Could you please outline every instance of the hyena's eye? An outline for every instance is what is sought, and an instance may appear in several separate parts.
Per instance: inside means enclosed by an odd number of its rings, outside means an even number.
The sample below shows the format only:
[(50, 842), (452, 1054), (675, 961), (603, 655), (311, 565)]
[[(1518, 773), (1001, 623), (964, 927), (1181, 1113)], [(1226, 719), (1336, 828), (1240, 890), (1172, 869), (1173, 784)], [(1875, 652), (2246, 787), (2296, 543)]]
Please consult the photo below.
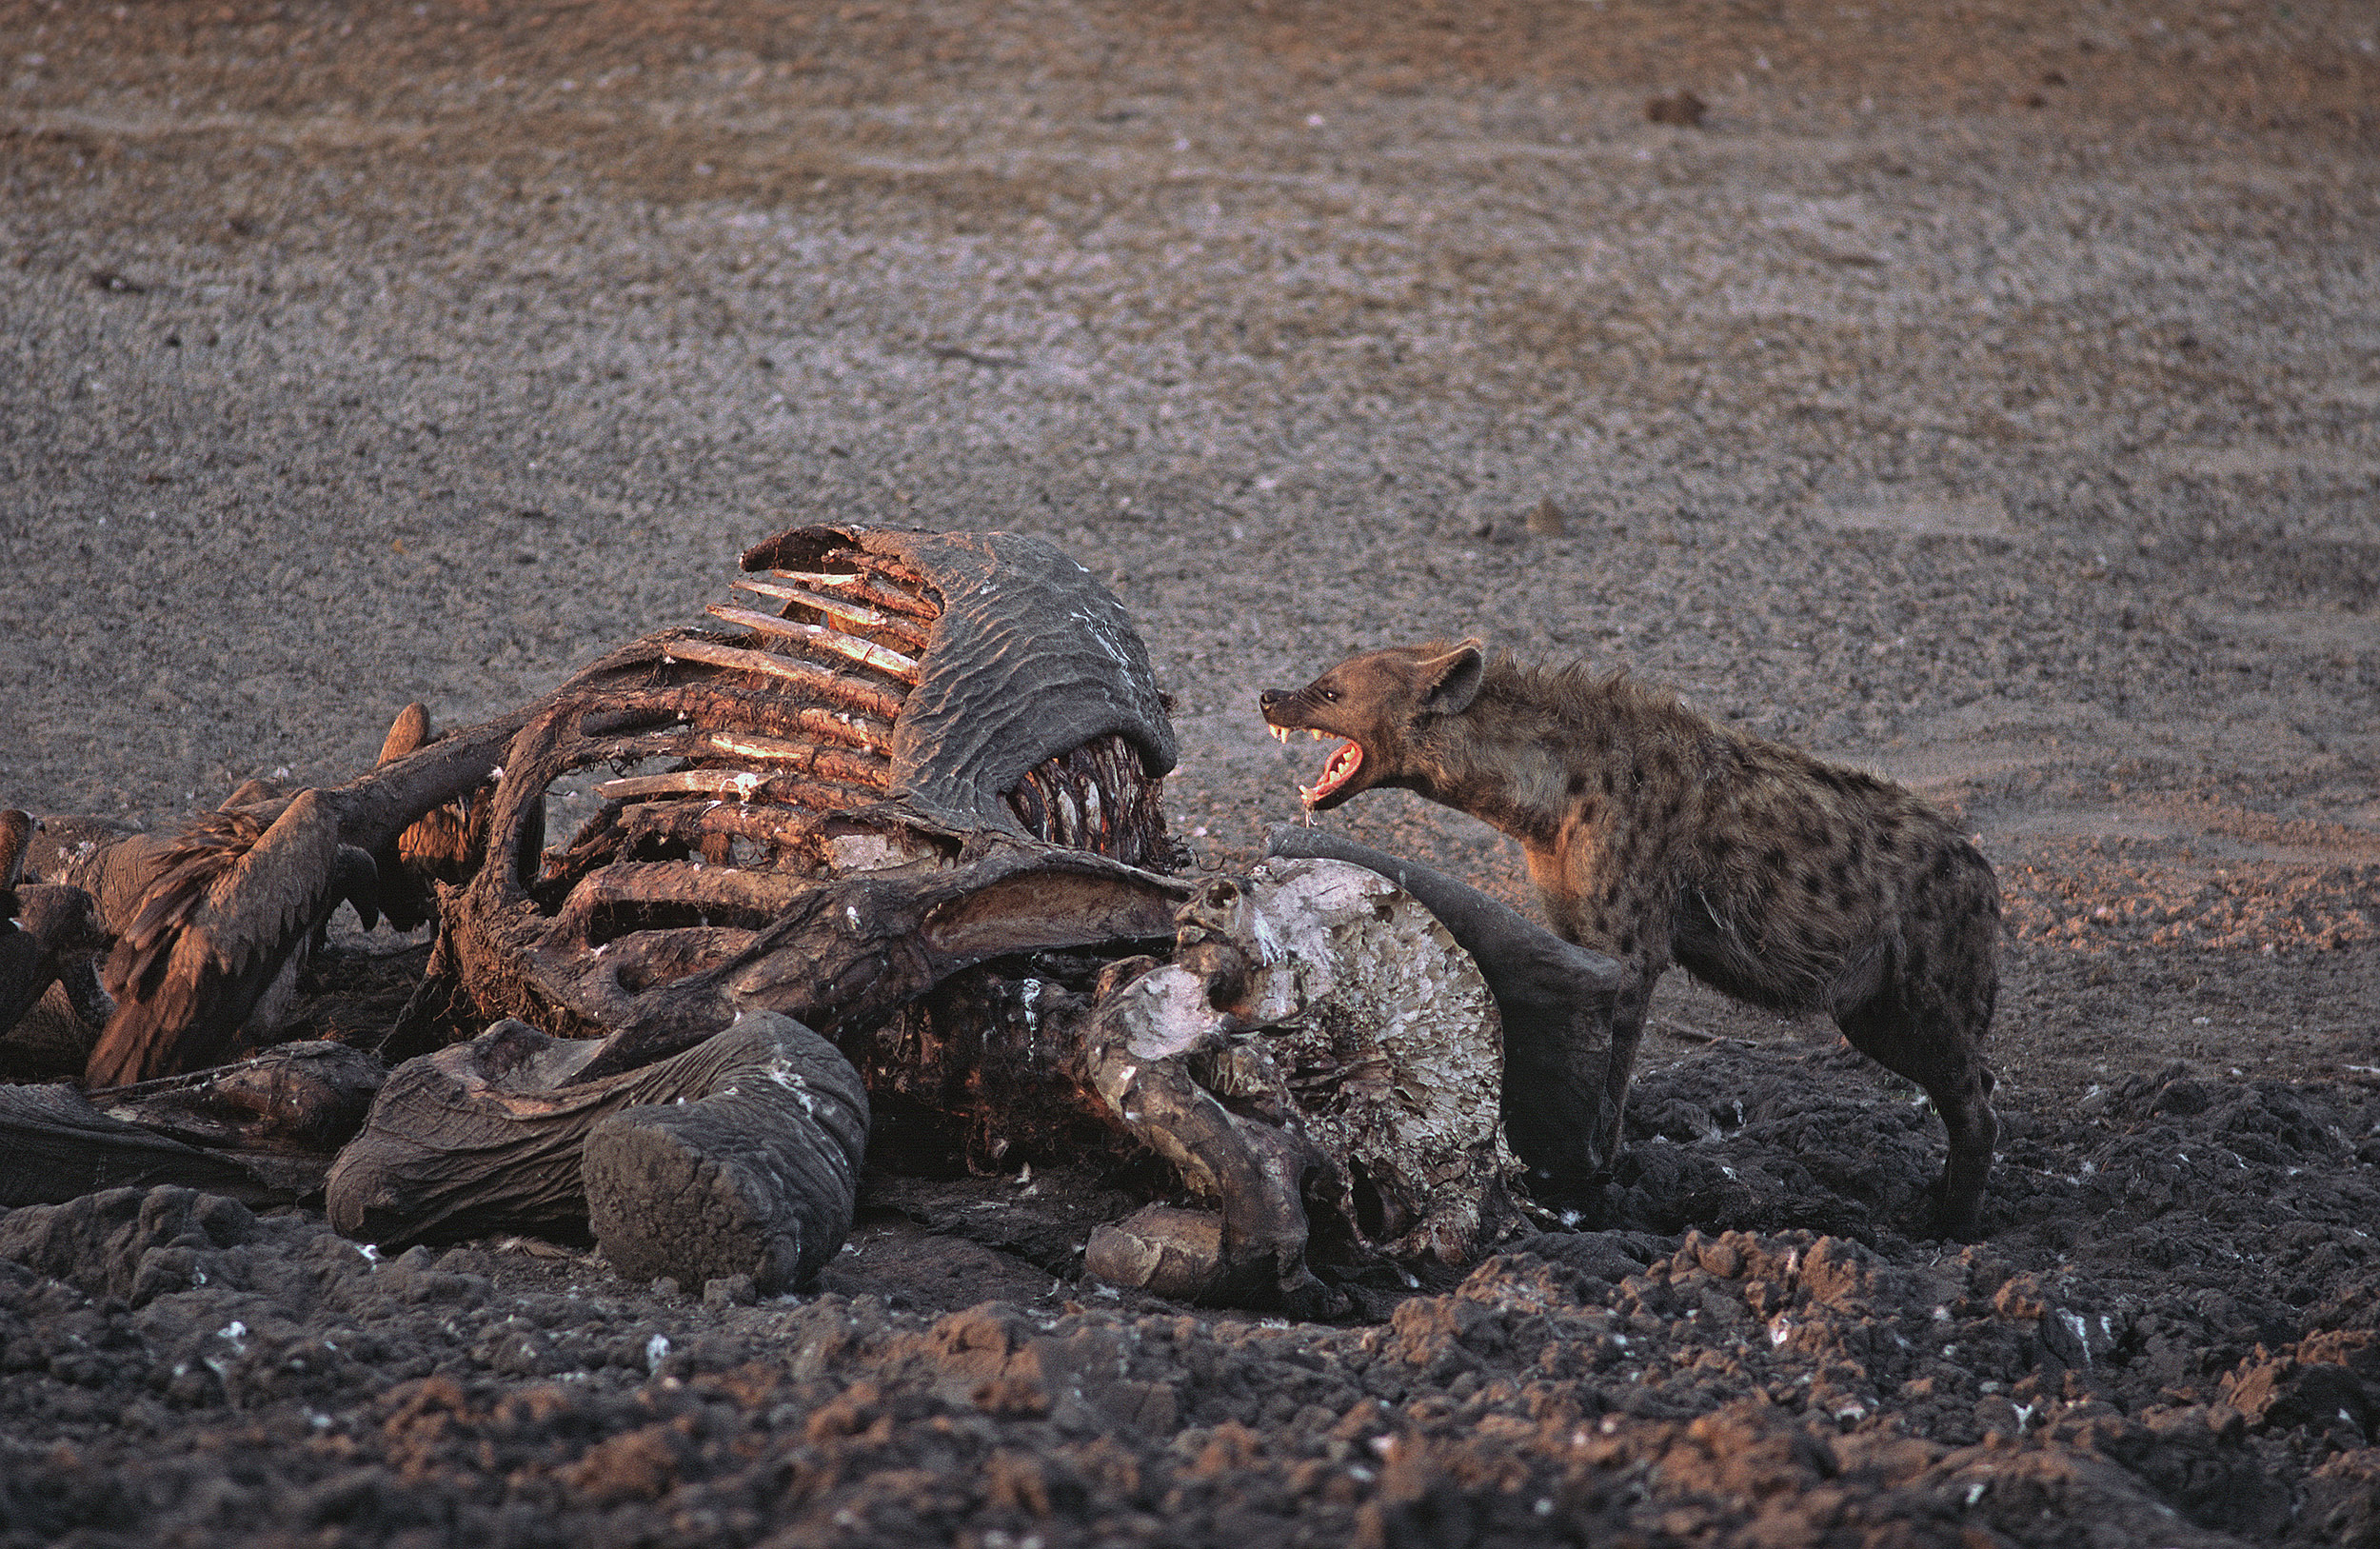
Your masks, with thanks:
[(1339, 699), (1339, 693), (1335, 689), (1324, 687), (1319, 690), (1319, 696), (1325, 703), (1336, 704)]

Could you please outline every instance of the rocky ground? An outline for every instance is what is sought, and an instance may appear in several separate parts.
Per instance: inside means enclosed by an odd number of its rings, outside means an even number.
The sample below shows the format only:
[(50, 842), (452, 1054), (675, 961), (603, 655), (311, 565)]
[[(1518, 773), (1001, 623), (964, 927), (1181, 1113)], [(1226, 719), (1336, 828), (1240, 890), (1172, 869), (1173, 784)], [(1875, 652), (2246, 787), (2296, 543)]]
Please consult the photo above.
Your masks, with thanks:
[[(821, 1294), (778, 1302), (626, 1284), (575, 1249), (504, 1241), (374, 1263), (318, 1222), (161, 1191), (0, 1217), (0, 1541), (62, 1542), (913, 1543), (2380, 1543), (2380, 29), (2364, 4), (1326, 4), (146, 3), (0, 4), (0, 801), (166, 824), (255, 772), (328, 782), (360, 770), (407, 699), (460, 723), (530, 698), (608, 645), (696, 613), (756, 537), (816, 517), (1037, 531), (1106, 576), (1147, 635), (1186, 745), (1169, 810), (1206, 864), (1244, 864), (1320, 750), (1264, 738), (1252, 705), (1357, 646), (1476, 632), (1525, 655), (1623, 664), (1721, 717), (1905, 781), (1960, 813), (2000, 872), (2011, 928), (1994, 1048), (2008, 1122), (1986, 1241), (1964, 1250), (1913, 1235), (1938, 1127), (1820, 1025), (1774, 1020), (1675, 982), (1658, 1002), (1614, 1230), (1538, 1237), (1372, 1324), (1287, 1326), (1098, 1296), (1068, 1261), (1096, 1182), (1055, 1172), (925, 1187), (886, 1177)], [(1379, 793), (1329, 820), (1525, 902), (1516, 851), (1469, 821)]]

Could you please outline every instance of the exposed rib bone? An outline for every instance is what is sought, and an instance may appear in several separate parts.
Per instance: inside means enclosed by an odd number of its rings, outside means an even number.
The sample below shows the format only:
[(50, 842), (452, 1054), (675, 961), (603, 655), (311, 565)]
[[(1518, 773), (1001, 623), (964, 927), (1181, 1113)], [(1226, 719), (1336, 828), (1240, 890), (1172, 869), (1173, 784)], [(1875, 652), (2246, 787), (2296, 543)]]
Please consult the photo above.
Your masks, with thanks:
[(605, 801), (623, 801), (635, 798), (666, 795), (698, 794), (748, 803), (759, 797), (771, 777), (753, 772), (720, 769), (700, 769), (619, 778), (598, 784), (596, 794)]
[(771, 581), (738, 579), (732, 584), (736, 589), (797, 604), (850, 626), (894, 636), (897, 642), (911, 652), (922, 651), (927, 642), (926, 632), (915, 627), (912, 621), (844, 598), (826, 595)]
[[(717, 756), (784, 766), (784, 772), (815, 774), (836, 782), (872, 786), (881, 794), (891, 784), (888, 759), (837, 745), (824, 746), (737, 731), (717, 731), (689, 725), (639, 733), (630, 737), (587, 741), (565, 749), (564, 767), (585, 767), (602, 763), (617, 765), (657, 758), (706, 759)], [(733, 770), (707, 769), (704, 772), (732, 776)]]
[(804, 707), (796, 712), (795, 720), (798, 730), (841, 745), (858, 748), (889, 759), (891, 747), (891, 727), (882, 723), (858, 717), (852, 712)]
[(768, 851), (763, 869), (788, 875), (813, 876), (823, 843), (819, 828), (823, 815), (814, 810), (711, 800), (641, 802), (608, 809), (580, 831), (566, 851), (551, 857), (540, 896), (558, 899), (596, 870), (632, 854), (648, 853), (655, 843), (709, 855), (715, 846), (744, 842)]
[(759, 674), (806, 685), (823, 696), (849, 705), (888, 723), (897, 720), (902, 706), (901, 700), (864, 684), (842, 676), (821, 665), (801, 658), (731, 646), (702, 640), (683, 639), (673, 643), (669, 653), (679, 660)]
[(744, 928), (765, 926), (785, 911), (812, 884), (808, 879), (690, 862), (624, 862), (598, 870), (580, 882), (558, 919), (586, 923), (601, 908), (636, 905), (686, 916), (685, 923)]
[(794, 848), (806, 853), (818, 844), (818, 814), (767, 805), (716, 801), (693, 801), (679, 803), (646, 802), (622, 809), (619, 831), (625, 839), (673, 838), (687, 841), (723, 838), (743, 840), (779, 849)]
[(707, 613), (770, 637), (799, 641), (831, 652), (913, 685), (919, 681), (920, 667), (918, 660), (826, 626), (801, 623), (760, 612), (714, 603), (705, 606)]
[(724, 769), (699, 769), (643, 776), (630, 776), (598, 784), (596, 794), (608, 802), (658, 796), (703, 795), (743, 803), (765, 801), (823, 808), (860, 806), (883, 798), (878, 790)]
[[(894, 580), (898, 574), (870, 566), (868, 569), (850, 573), (831, 572), (805, 572), (773, 569), (767, 573), (778, 579), (814, 586), (830, 587), (888, 611), (930, 623), (940, 618), (939, 608), (897, 587), (889, 588), (873, 585), (878, 575)], [(853, 560), (863, 560), (864, 556), (849, 555)]]
[(843, 749), (725, 731), (705, 731), (702, 739), (720, 755), (764, 764), (781, 764), (800, 771), (821, 774), (839, 781), (889, 785), (890, 767), (889, 759), (856, 757)]
[(753, 692), (714, 681), (665, 688), (605, 693), (580, 722), (577, 735), (591, 741), (624, 733), (693, 725), (708, 730), (790, 739), (808, 737), (889, 757), (893, 730), (887, 723), (859, 711), (789, 704), (789, 696), (778, 691)]

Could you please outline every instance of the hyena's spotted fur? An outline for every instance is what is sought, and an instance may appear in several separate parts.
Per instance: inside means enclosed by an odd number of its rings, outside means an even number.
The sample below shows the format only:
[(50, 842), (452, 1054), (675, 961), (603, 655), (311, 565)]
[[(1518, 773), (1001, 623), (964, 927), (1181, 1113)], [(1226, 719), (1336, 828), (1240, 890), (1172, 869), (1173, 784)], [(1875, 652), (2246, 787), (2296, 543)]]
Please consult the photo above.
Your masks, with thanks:
[(1988, 862), (1944, 816), (1897, 785), (1709, 721), (1625, 676), (1524, 666), (1469, 642), (1379, 650), (1342, 662), (1303, 688), (1262, 693), (1268, 724), (1344, 739), (1305, 801), (1319, 811), (1374, 786), (1402, 787), (1481, 819), (1518, 841), (1556, 930), (1572, 943), (1612, 955), (1630, 969), (1597, 1085), (1604, 1094), (1581, 1157), (1599, 1167), (1616, 1156), (1626, 1086), (1654, 983), (1674, 962), (1721, 991), (1774, 1010), (1828, 1012), (1855, 1048), (1925, 1088), (1947, 1123), (1950, 1151), (1938, 1196), (1942, 1229), (1963, 1239), (1976, 1236), (1997, 1125), (1988, 1098), (1994, 1081), (1980, 1050), (1993, 1009), (1999, 928), (1998, 889)]

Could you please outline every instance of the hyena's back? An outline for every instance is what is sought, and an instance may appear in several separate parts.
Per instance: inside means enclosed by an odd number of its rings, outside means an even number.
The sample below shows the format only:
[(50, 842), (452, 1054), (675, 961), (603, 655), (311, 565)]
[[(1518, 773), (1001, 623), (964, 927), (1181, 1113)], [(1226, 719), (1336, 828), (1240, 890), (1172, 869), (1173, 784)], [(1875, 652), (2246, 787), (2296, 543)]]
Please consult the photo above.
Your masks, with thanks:
[(1676, 962), (1716, 988), (1775, 1010), (1848, 1016), (1891, 987), (1927, 1002), (1922, 1012), (1977, 1039), (1990, 1021), (1995, 993), (1999, 923), (1998, 886), (1987, 861), (1946, 818), (1901, 788), (1860, 772), (1831, 766), (1788, 748), (1747, 742), (1716, 761), (1731, 767), (1706, 775), (1686, 808), (1673, 948)]

